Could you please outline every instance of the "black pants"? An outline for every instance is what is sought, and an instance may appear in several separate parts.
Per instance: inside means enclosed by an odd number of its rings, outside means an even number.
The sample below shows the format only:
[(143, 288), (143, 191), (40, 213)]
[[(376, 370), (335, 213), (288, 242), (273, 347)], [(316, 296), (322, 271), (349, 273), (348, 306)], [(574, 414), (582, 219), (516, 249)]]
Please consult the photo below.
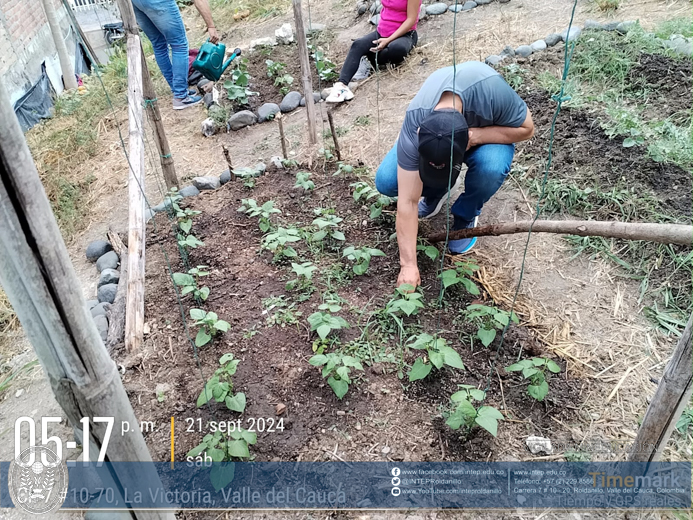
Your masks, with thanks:
[[(376, 53), (369, 51), (374, 46), (373, 41), (382, 37), (375, 31), (367, 35), (354, 41), (351, 47), (341, 70), (339, 81), (347, 86), (357, 71), (362, 57), (366, 56), (375, 68)], [(379, 67), (386, 64), (399, 65), (405, 58), (418, 41), (418, 36), (415, 30), (400, 37), (393, 41), (384, 49), (378, 52), (377, 60)]]

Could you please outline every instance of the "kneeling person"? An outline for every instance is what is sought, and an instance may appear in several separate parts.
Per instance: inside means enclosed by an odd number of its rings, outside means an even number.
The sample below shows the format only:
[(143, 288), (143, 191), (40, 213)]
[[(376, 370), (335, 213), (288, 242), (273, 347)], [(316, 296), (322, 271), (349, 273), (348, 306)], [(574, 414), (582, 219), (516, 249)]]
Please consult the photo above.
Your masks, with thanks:
[[(420, 285), (416, 254), (418, 218), (430, 218), (437, 214), (445, 202), (448, 189), (453, 190), (461, 181), (460, 172), (463, 163), (467, 165), (463, 192), (452, 205), (451, 212), (454, 218), (453, 230), (475, 227), (483, 205), (498, 191), (508, 174), (514, 154), (514, 144), (533, 137), (534, 127), (531, 115), (525, 103), (494, 69), (480, 62), (467, 62), (437, 70), (425, 82), (408, 107), (398, 140), (384, 159), (376, 174), (376, 187), (383, 195), (398, 196), (396, 226), (401, 268), (397, 284)], [(460, 254), (469, 252), (477, 238), (450, 240), (449, 248), (452, 253)]]

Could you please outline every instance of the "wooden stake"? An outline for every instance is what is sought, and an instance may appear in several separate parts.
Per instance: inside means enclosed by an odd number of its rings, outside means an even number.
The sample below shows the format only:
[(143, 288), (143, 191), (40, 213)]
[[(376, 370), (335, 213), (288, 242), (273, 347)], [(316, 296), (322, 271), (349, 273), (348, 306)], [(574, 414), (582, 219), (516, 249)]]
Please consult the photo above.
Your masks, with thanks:
[(159, 153), (162, 170), (166, 185), (169, 190), (174, 187), (179, 187), (179, 183), (177, 177), (170, 147), (167, 138), (158, 104), (156, 92), (152, 81), (150, 75), (143, 50), (140, 50), (142, 61), (143, 95), (150, 118), (153, 123), (153, 129), (154, 139)]
[(684, 409), (688, 407), (691, 397), (693, 375), (692, 354), (692, 329), (693, 315), (689, 320), (680, 338), (669, 363), (660, 381), (654, 396), (649, 405), (636, 438), (633, 443), (629, 457), (630, 461), (656, 461), (660, 459), (677, 421)]
[(341, 154), (337, 136), (333, 119), (332, 110), (328, 110), (327, 113), (330, 128), (333, 139), (335, 146), (335, 150), (336, 156), (338, 161), (341, 161)]
[[(533, 232), (544, 232), (569, 235), (586, 236), (598, 236), (631, 240), (642, 240), (691, 246), (693, 242), (693, 226), (672, 224), (634, 223), (591, 221), (549, 221), (539, 220), (532, 225), (531, 221), (506, 222), (474, 228), (451, 231), (449, 235), (449, 240), (482, 236), (495, 236), (528, 232), (531, 226)], [(445, 241), (446, 233), (438, 233), (427, 237), (432, 243)]]
[(57, 16), (55, 8), (55, 3), (51, 0), (42, 0), (43, 7), (52, 35), (57, 52), (63, 78), (63, 82), (66, 90), (76, 89), (78, 86), (75, 76), (74, 62), (70, 59)]
[(286, 161), (288, 158), (286, 146), (286, 142), (283, 125), (282, 116), (281, 114), (277, 114), (275, 118), (277, 121), (279, 130), (281, 147), (283, 156)]
[(307, 110), (309, 143), (313, 145), (317, 144), (316, 118), (313, 95), (312, 76), (302, 12), (301, 0), (292, 0), (296, 29), (297, 42), (302, 75), (303, 91), (305, 99), (305, 105)]
[(236, 176), (234, 172), (231, 158), (230, 153), (227, 147), (223, 144), (222, 145), (222, 152), (229, 169), (231, 179), (234, 180), (236, 179)]
[[(151, 462), (150, 455), (114, 362), (110, 359), (84, 301), (78, 280), (31, 155), (0, 78), (0, 222), (0, 281), (47, 376), (56, 399), (73, 427), (80, 427), (81, 418), (113, 417), (117, 426), (127, 421), (132, 428), (122, 435), (114, 430), (108, 439), (106, 460), (113, 462), (126, 461)], [(100, 450), (106, 440), (107, 424), (91, 421), (89, 427), (90, 437), (82, 440)], [(139, 520), (174, 520), (173, 514), (165, 511), (128, 511)], [(133, 482), (130, 468), (113, 464), (112, 475), (123, 486)], [(139, 469), (149, 473), (141, 476), (155, 489), (162, 485), (153, 465), (149, 468), (144, 465)]]
[(110, 229), (107, 236), (115, 252), (119, 255), (121, 267), (120, 272), (120, 277), (115, 299), (112, 305), (108, 316), (109, 322), (109, 326), (106, 347), (110, 353), (116, 346), (124, 341), (128, 279), (128, 252), (119, 235)]

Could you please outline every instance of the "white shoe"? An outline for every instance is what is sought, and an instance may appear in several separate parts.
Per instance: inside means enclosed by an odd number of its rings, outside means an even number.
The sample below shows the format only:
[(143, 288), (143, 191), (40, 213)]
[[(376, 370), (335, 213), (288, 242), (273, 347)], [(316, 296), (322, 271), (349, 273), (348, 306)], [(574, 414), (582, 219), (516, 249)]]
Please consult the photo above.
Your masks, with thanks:
[(326, 102), (329, 103), (339, 103), (353, 99), (354, 95), (348, 86), (347, 86), (342, 83), (338, 82), (334, 84), (334, 85), (329, 96), (327, 97)]
[(353, 81), (360, 81), (365, 79), (369, 77), (372, 70), (372, 66), (370, 62), (366, 56), (362, 56), (359, 67), (356, 73), (353, 78)]

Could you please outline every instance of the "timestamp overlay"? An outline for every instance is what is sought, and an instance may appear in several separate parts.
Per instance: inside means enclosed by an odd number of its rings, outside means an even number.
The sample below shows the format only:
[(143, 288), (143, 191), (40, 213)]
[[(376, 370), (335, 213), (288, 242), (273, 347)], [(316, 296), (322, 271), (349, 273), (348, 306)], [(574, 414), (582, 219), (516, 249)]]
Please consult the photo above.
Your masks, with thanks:
[[(56, 418), (44, 418), (39, 425), (25, 417), (17, 420), (15, 440), (18, 456), (30, 450), (49, 449), (56, 453), (46, 468), (60, 460), (68, 474), (60, 494), (63, 509), (403, 509), (415, 508), (488, 509), (524, 508), (597, 509), (603, 508), (669, 510), (691, 508), (691, 462), (293, 462), (248, 461), (237, 459), (258, 434), (282, 435), (283, 425), (280, 419), (259, 418), (221, 423), (204, 423), (197, 419), (171, 418), (171, 423), (156, 425), (156, 429), (170, 428), (171, 456), (175, 455), (176, 433), (202, 437), (202, 444), (170, 461), (154, 462), (114, 462), (106, 443), (97, 454), (91, 453), (92, 462), (61, 461), (62, 439), (47, 435), (45, 427)], [(15, 507), (14, 498), (47, 493), (32, 489), (27, 479), (27, 490), (19, 492), (9, 461), (0, 463), (0, 508)], [(82, 420), (83, 436), (90, 425), (104, 423), (113, 435), (127, 435), (133, 428), (102, 417)], [(29, 441), (38, 432), (31, 446), (19, 446), (22, 428), (29, 428)]]

